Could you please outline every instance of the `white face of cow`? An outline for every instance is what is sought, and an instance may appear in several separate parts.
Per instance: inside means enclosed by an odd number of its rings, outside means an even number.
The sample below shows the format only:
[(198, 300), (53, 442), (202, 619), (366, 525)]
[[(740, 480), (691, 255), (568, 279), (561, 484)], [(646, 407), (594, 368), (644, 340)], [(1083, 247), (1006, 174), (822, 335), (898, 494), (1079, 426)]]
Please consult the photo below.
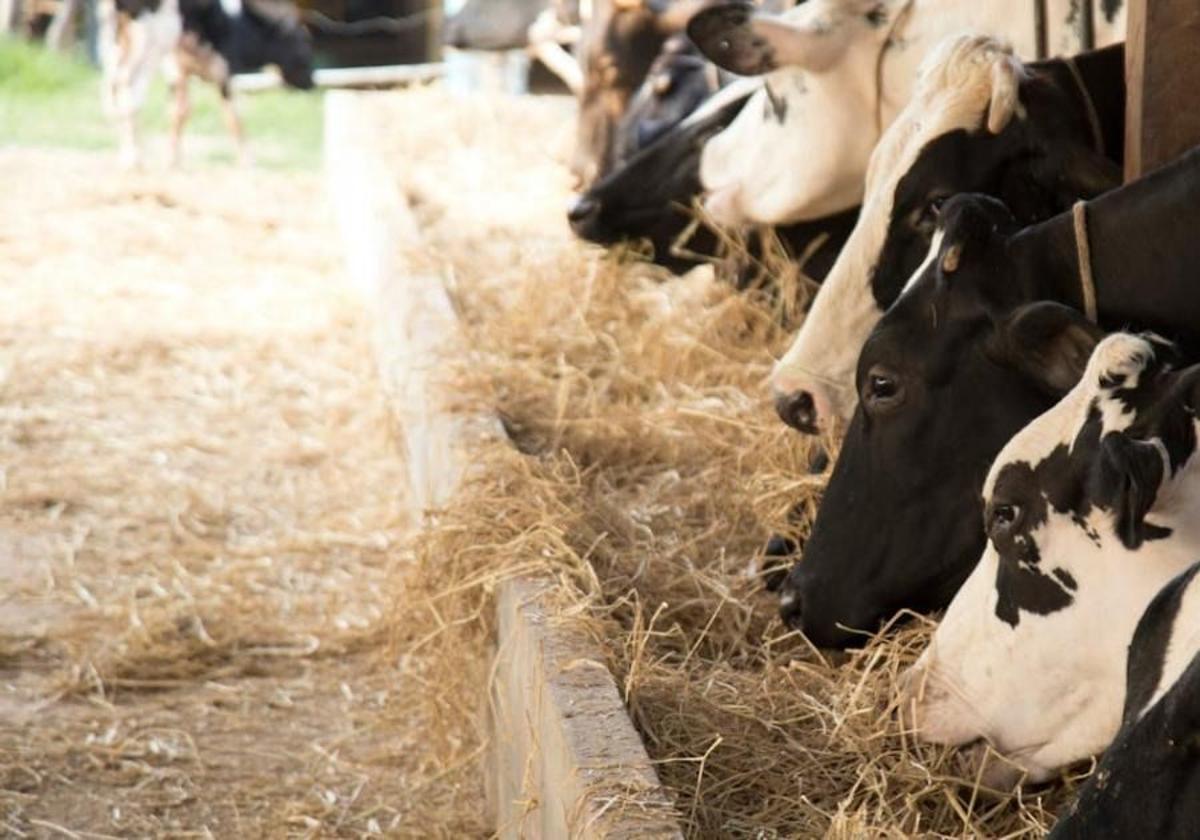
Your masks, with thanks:
[[(709, 141), (702, 157), (701, 179), (709, 195), (707, 209), (720, 222), (731, 225), (752, 223), (777, 224), (817, 218), (850, 208), (861, 200), (869, 156), (882, 130), (888, 126), (911, 95), (922, 59), (946, 36), (965, 31), (993, 34), (1013, 41), (1022, 56), (1035, 52), (1032, 15), (1014, 14), (1009, 2), (963, 3), (955, 0), (811, 0), (778, 17), (758, 13), (747, 19), (731, 18), (728, 31), (710, 35), (716, 47), (745, 57), (741, 67), (730, 61), (724, 65), (737, 72), (769, 72), (762, 89), (727, 130)], [(720, 64), (721, 53), (699, 40), (700, 47)]]
[[(1099, 343), (1080, 382), (1059, 404), (1018, 433), (999, 455), (984, 486), (989, 544), (980, 562), (950, 606), (931, 643), (907, 677), (901, 711), (921, 739), (959, 746), (984, 738), (1035, 781), (1045, 779), (1058, 768), (1103, 750), (1118, 731), (1124, 697), (1126, 650), (1145, 607), (1168, 580), (1200, 557), (1200, 524), (1191, 509), (1200, 491), (1200, 471), (1193, 468), (1197, 423), (1181, 395), (1186, 374), (1168, 373), (1155, 354), (1163, 348), (1144, 338), (1119, 333)], [(1010, 786), (1018, 773), (1001, 769), (986, 781)]]
[(928, 58), (911, 101), (885, 133), (870, 158), (864, 202), (857, 224), (821, 287), (795, 340), (772, 374), (771, 387), (777, 400), (805, 392), (812, 397), (812, 416), (817, 425), (826, 425), (838, 416), (848, 420), (856, 406), (855, 370), (862, 344), (884, 312), (872, 289), (892, 227), (903, 226), (896, 237), (928, 241), (937, 218), (937, 204), (895, 208), (899, 186), (921, 154), (933, 140), (957, 130), (986, 130), (997, 135), (1020, 113), (1019, 86), (1025, 70), (1007, 45), (990, 37), (960, 36), (945, 40)]

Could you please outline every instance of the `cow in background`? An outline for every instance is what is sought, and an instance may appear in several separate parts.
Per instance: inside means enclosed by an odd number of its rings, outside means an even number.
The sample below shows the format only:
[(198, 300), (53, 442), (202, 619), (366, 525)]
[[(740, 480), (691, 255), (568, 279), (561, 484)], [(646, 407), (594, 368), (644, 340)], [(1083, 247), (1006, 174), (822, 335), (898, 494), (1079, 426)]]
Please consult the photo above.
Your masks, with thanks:
[(238, 158), (244, 163), (249, 161), (243, 129), (232, 98), (231, 79), (234, 74), (258, 70), (270, 64), (278, 67), (286, 85), (299, 89), (313, 88), (311, 42), (294, 6), (284, 0), (143, 0), (100, 0), (100, 54), (103, 71), (103, 96), (107, 111), (118, 121), (121, 161), (130, 167), (141, 162), (135, 122), (155, 72), (162, 67), (174, 92), (168, 155), (173, 165), (179, 162), (182, 131), (190, 112), (189, 82), (195, 75), (218, 86), (225, 119), (237, 147)]

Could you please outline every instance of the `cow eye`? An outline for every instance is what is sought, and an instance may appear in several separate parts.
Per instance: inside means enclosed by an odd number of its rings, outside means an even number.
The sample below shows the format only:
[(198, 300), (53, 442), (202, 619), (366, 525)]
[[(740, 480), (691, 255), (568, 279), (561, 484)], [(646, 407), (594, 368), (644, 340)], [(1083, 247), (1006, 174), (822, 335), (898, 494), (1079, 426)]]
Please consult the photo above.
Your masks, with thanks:
[(938, 195), (930, 198), (923, 206), (920, 211), (918, 218), (918, 226), (924, 229), (933, 229), (936, 225), (940, 217), (942, 208), (945, 202), (947, 197), (943, 195)]
[(876, 410), (888, 408), (897, 405), (902, 395), (902, 389), (898, 378), (893, 372), (879, 365), (874, 365), (867, 374), (865, 385), (864, 402), (868, 407)]
[(990, 536), (1002, 535), (1011, 530), (1018, 520), (1020, 515), (1020, 506), (1013, 504), (996, 504), (991, 507), (987, 529)]

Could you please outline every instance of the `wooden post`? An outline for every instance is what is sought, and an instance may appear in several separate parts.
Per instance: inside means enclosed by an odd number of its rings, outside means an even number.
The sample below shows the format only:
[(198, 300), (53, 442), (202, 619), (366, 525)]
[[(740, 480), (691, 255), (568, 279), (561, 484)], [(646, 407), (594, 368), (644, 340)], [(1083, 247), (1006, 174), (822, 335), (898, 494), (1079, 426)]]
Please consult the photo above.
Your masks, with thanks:
[(22, 0), (0, 0), (0, 36), (15, 33), (19, 34), (22, 21)]
[(48, 49), (59, 51), (64, 51), (73, 47), (76, 41), (78, 17), (81, 11), (81, 0), (61, 0), (45, 36), (45, 44)]
[(1200, 42), (1200, 5), (1194, 0), (1129, 0), (1126, 61), (1127, 101), (1125, 158), (1125, 178), (1131, 180), (1168, 162), (1200, 142), (1200, 67), (1195, 60), (1195, 45)]

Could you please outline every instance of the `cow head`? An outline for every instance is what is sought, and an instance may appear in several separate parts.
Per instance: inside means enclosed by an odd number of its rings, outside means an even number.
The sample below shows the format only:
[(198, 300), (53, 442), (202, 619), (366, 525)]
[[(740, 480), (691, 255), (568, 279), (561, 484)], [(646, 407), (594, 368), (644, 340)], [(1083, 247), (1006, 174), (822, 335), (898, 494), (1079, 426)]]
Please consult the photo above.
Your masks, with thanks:
[(1020, 223), (1030, 224), (1060, 213), (1081, 197), (1090, 197), (1119, 184), (1119, 167), (1093, 150), (1090, 130), (1075, 119), (1075, 108), (1063, 104), (1064, 95), (1074, 95), (1074, 81), (1068, 93), (1053, 88), (1036, 68), (1031, 72), (1014, 57), (1009, 46), (991, 37), (961, 36), (945, 40), (928, 58), (913, 98), (883, 136), (872, 155), (867, 177), (865, 201), (857, 226), (817, 296), (793, 344), (774, 369), (771, 385), (782, 419), (802, 431), (809, 432), (849, 416), (855, 406), (854, 373), (858, 355), (869, 332), (929, 252), (941, 207), (951, 195), (976, 191), (1002, 198)]
[(720, 88), (717, 68), (701, 56), (685, 36), (676, 35), (669, 38), (652, 65), (645, 80), (633, 97), (618, 127), (614, 155), (614, 165), (618, 166), (678, 125)]
[(582, 185), (588, 185), (608, 173), (613, 165), (616, 146), (616, 130), (635, 91), (641, 86), (667, 38), (684, 27), (689, 18), (703, 0), (595, 0), (590, 18), (585, 24), (579, 48), (579, 55), (584, 77), (579, 102), (578, 134), (572, 170)]
[(653, 246), (656, 261), (669, 263), (671, 245), (693, 219), (692, 201), (699, 192), (699, 157), (705, 141), (729, 122), (744, 104), (749, 94), (744, 85), (735, 85), (721, 92), (692, 116), (666, 133), (575, 199), (568, 210), (568, 218), (575, 233), (586, 240), (606, 245), (629, 239), (649, 239)]
[(899, 608), (926, 610), (946, 605), (978, 558), (983, 545), (979, 489), (995, 455), (1012, 435), (1064, 393), (1082, 371), (1095, 330), (1079, 313), (1047, 303), (1017, 319), (1028, 296), (1006, 256), (1006, 245), (1017, 225), (1000, 201), (970, 194), (950, 200), (943, 208), (940, 228), (922, 273), (875, 327), (863, 348), (856, 376), (859, 404), (851, 421), (802, 558), (790, 574), (781, 599), (783, 617), (820, 645), (845, 646), (862, 639), (845, 628), (870, 631)]
[(313, 58), (311, 37), (301, 21), (298, 11), (292, 3), (273, 0), (258, 0), (244, 4), (243, 11), (252, 27), (241, 30), (234, 67), (237, 72), (272, 65), (277, 66), (286, 84), (297, 89), (308, 90), (313, 88)]
[[(984, 522), (988, 543), (977, 566), (952, 603), (926, 651), (908, 675), (901, 711), (921, 739), (958, 746), (984, 738), (1032, 781), (1044, 780), (1059, 768), (1104, 749), (1119, 729), (1125, 692), (1125, 654), (1138, 621), (1157, 591), (1200, 555), (1200, 530), (1193, 514), (1200, 477), (1190, 464), (1197, 444), (1194, 411), (1200, 368), (1173, 373), (1171, 348), (1153, 337), (1116, 334), (1098, 344), (1079, 383), (1058, 404), (1029, 424), (1002, 449), (983, 484)], [(1020, 325), (1031, 316), (1019, 313), (1013, 320), (1020, 341), (1030, 327), (1039, 336), (1047, 325)], [(1011, 767), (1003, 767), (988, 781), (1003, 786), (1016, 781)]]
[(863, 169), (875, 141), (876, 64), (891, 29), (890, 17), (901, 4), (866, 0), (811, 0), (779, 15), (759, 11), (746, 1), (723, 4), (696, 14), (689, 26), (688, 33), (709, 59), (736, 74), (764, 76), (761, 89), (732, 124), (708, 143), (701, 161), (701, 178), (708, 192), (707, 211), (718, 221), (732, 226), (755, 222), (773, 224), (825, 216), (853, 207), (861, 197)]

